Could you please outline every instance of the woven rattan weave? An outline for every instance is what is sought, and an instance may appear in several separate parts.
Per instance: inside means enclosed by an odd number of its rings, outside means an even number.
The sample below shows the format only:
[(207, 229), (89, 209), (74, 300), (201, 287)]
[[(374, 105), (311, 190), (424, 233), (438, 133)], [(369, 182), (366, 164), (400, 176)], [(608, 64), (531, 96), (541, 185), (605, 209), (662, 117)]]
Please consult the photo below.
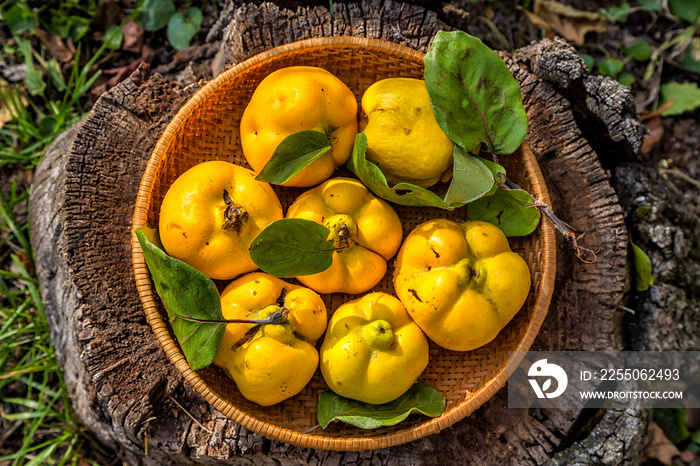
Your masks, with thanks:
[[(554, 228), (545, 219), (529, 237), (509, 239), (513, 250), (521, 254), (530, 266), (533, 282), (529, 297), (520, 312), (492, 343), (471, 352), (448, 351), (431, 344), (429, 365), (420, 379), (440, 391), (447, 401), (445, 413), (437, 418), (413, 416), (396, 426), (367, 431), (335, 422), (326, 429), (315, 429), (317, 394), (327, 389), (319, 371), (300, 394), (275, 406), (263, 408), (243, 398), (232, 381), (214, 366), (195, 372), (190, 369), (171, 332), (165, 312), (158, 304), (138, 241), (133, 241), (133, 263), (138, 291), (152, 329), (169, 358), (195, 390), (217, 409), (246, 428), (265, 436), (305, 447), (335, 450), (363, 450), (387, 447), (415, 440), (437, 432), (466, 417), (496, 393), (506, 382), (509, 351), (527, 350), (537, 334), (548, 309), (553, 289), (555, 270), (555, 245)], [(271, 49), (231, 68), (199, 90), (169, 124), (154, 149), (141, 182), (135, 207), (133, 227), (158, 224), (160, 202), (170, 184), (189, 167), (206, 160), (221, 159), (248, 166), (240, 150), (239, 122), (245, 107), (257, 84), (273, 70), (292, 65), (320, 66), (330, 71), (346, 83), (359, 99), (367, 87), (377, 80), (389, 77), (423, 77), (423, 53), (387, 41), (350, 37), (330, 37), (307, 40)], [(510, 177), (542, 202), (549, 202), (548, 193), (536, 159), (525, 143), (516, 154), (500, 158)], [(405, 235), (420, 223), (431, 218), (466, 219), (465, 208), (450, 212), (438, 209), (394, 206), (402, 220)], [(286, 208), (302, 190), (276, 187), (282, 205)], [(324, 295), (329, 312), (351, 298), (346, 294)], [(385, 277), (375, 289), (392, 293), (393, 259)]]

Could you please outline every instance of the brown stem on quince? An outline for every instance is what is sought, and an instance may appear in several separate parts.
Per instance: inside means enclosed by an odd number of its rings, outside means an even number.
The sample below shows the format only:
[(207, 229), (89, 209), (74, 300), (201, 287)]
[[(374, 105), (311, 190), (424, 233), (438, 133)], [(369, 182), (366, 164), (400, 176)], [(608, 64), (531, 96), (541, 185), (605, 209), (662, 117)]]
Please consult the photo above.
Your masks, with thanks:
[(171, 309), (167, 309), (171, 312), (178, 318), (189, 322), (221, 324), (238, 323), (260, 325), (272, 324), (277, 325), (285, 323), (287, 320), (289, 311), (285, 308), (282, 308), (270, 314), (266, 317), (262, 319), (202, 319), (179, 314)]
[(233, 230), (239, 233), (243, 225), (248, 218), (248, 213), (242, 207), (235, 204), (225, 188), (223, 191), (223, 200), (227, 207), (224, 213), (225, 221), (223, 228), (225, 230)]
[(357, 227), (353, 218), (346, 214), (338, 214), (326, 219), (325, 226), (330, 230), (329, 239), (333, 239), (334, 250), (339, 251), (348, 248), (351, 244), (355, 242), (357, 233)]
[(231, 346), (230, 350), (233, 351), (243, 346), (252, 340), (253, 338), (258, 332), (260, 328), (260, 325), (255, 325), (249, 329), (242, 337)]
[[(556, 216), (549, 205), (535, 201), (531, 206), (536, 208), (546, 217), (551, 221), (557, 231), (565, 237), (569, 241), (576, 252), (576, 256), (584, 263), (594, 263), (597, 259), (596, 252), (591, 249), (580, 246), (577, 241), (575, 234), (577, 230), (560, 219)], [(502, 186), (505, 189), (514, 189), (523, 190), (516, 183), (506, 178)], [(586, 257), (586, 254), (590, 255), (590, 258)]]
[[(250, 342), (260, 329), (261, 326), (269, 324), (274, 325), (281, 325), (288, 321), (289, 310), (284, 306), (262, 319), (202, 319), (179, 314), (168, 306), (163, 302), (168, 312), (183, 320), (191, 322), (217, 324), (241, 323), (246, 324), (254, 324), (231, 348), (232, 351)], [(286, 287), (282, 291), (286, 296)]]
[(286, 309), (285, 304), (286, 297), (288, 293), (288, 289), (285, 287), (283, 287), (279, 297), (278, 297), (276, 301), (276, 305), (281, 309), (284, 310)]
[(339, 237), (340, 241), (339, 249), (345, 248), (349, 246), (350, 237), (350, 233), (347, 225), (344, 224), (338, 227), (335, 234)]

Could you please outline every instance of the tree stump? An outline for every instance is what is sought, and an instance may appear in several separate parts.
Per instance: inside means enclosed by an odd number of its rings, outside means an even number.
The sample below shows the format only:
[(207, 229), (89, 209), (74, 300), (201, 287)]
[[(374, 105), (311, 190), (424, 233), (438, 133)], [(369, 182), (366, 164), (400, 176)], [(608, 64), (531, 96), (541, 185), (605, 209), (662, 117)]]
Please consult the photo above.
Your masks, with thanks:
[[(644, 444), (648, 412), (634, 407), (619, 411), (508, 409), (504, 389), (471, 416), (440, 433), (411, 443), (377, 451), (339, 452), (305, 449), (268, 439), (248, 431), (219, 414), (192, 391), (166, 357), (148, 325), (136, 291), (131, 264), (130, 226), (136, 194), (146, 161), (165, 126), (198, 86), (177, 90), (143, 65), (128, 79), (102, 96), (88, 116), (58, 139), (48, 151), (36, 175), (31, 208), (32, 240), (40, 283), (58, 359), (63, 368), (77, 417), (97, 439), (130, 464), (208, 464), (216, 460), (226, 464), (354, 464), (434, 464), (436, 457), (448, 464), (637, 464)], [(589, 77), (576, 52), (561, 40), (542, 40), (504, 58), (521, 87), (531, 127), (527, 140), (537, 156), (550, 190), (555, 213), (585, 234), (584, 245), (600, 252), (594, 264), (577, 260), (565, 238), (559, 237), (556, 290), (547, 317), (533, 350), (620, 350), (628, 339), (619, 306), (629, 286), (627, 267), (627, 235), (623, 209), (594, 148), (606, 143), (631, 156), (640, 146), (641, 130), (627, 90), (610, 80)], [(292, 11), (270, 3), (240, 5), (229, 2), (209, 37), (224, 36), (213, 66), (216, 71), (274, 46), (314, 36), (349, 35), (384, 38), (425, 51), (437, 30), (451, 28), (422, 7), (387, 0), (377, 3), (334, 3), (334, 21), (326, 7), (298, 7)]]

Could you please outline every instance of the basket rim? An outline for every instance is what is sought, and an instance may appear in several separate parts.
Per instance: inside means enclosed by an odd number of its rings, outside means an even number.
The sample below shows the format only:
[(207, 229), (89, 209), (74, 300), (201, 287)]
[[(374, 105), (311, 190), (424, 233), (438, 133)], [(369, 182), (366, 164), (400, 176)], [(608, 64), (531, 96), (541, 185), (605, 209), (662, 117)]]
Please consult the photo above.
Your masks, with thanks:
[[(132, 261), (138, 293), (151, 329), (168, 357), (192, 388), (210, 404), (230, 419), (249, 430), (269, 438), (308, 448), (343, 451), (356, 451), (385, 448), (413, 441), (437, 433), (463, 419), (480, 407), (505, 385), (510, 370), (518, 366), (537, 335), (546, 316), (553, 295), (556, 266), (556, 242), (554, 226), (549, 222), (540, 221), (543, 267), (539, 289), (535, 299), (533, 319), (507, 364), (485, 385), (476, 392), (472, 398), (459, 404), (435, 418), (428, 418), (424, 423), (379, 437), (329, 437), (296, 431), (265, 422), (237, 408), (214, 393), (196, 372), (191, 369), (170, 332), (157, 306), (144, 256), (135, 230), (145, 225), (149, 197), (148, 190), (153, 180), (152, 174), (161, 162), (178, 129), (198, 105), (238, 73), (261, 64), (279, 55), (286, 55), (331, 47), (347, 46), (368, 51), (376, 50), (391, 53), (405, 59), (422, 60), (425, 54), (409, 47), (385, 40), (350, 36), (336, 36), (307, 39), (276, 47), (258, 54), (226, 70), (195, 93), (175, 115), (158, 140), (149, 158), (139, 186), (132, 223)], [(537, 199), (547, 204), (551, 203), (543, 175), (534, 155), (524, 141), (522, 148), (525, 168), (536, 182), (533, 187)]]

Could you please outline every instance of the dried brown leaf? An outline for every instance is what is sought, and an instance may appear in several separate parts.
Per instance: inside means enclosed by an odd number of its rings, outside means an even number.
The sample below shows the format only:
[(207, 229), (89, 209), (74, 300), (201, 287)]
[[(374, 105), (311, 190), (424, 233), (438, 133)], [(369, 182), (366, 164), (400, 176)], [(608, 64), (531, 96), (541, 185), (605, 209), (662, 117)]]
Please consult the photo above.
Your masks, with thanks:
[(660, 142), (664, 134), (664, 129), (661, 118), (657, 116), (653, 118), (646, 121), (645, 125), (648, 131), (644, 138), (643, 145), (642, 143), (641, 151), (646, 154), (650, 152), (654, 148), (656, 144)]
[(674, 101), (671, 97), (667, 102), (654, 111), (648, 112), (644, 112), (640, 113), (640, 118), (643, 120), (647, 120), (655, 118), (660, 116), (667, 110), (673, 107)]
[(68, 37), (66, 41), (66, 46), (68, 49), (73, 55), (74, 57), (77, 52), (77, 50), (73, 41), (72, 37)]
[[(34, 276), (35, 270), (32, 261), (29, 256), (25, 251), (17, 251), (16, 255), (22, 266), (29, 276)], [(21, 269), (20, 272), (21, 274)]]
[(119, 5), (113, 0), (102, 0), (99, 4), (95, 12), (95, 19), (99, 27), (104, 31), (105, 31), (111, 26), (119, 24), (125, 15)]
[(590, 12), (579, 10), (567, 5), (562, 4), (555, 0), (535, 0), (533, 10), (534, 14), (546, 24), (568, 40), (575, 42), (578, 45), (583, 45), (585, 41), (585, 35), (589, 32), (593, 31), (598, 32), (603, 32), (607, 30), (607, 23), (604, 17), (600, 14), (596, 12)]
[(129, 76), (140, 64), (144, 62), (144, 58), (138, 58), (129, 64), (121, 67), (104, 70), (103, 74), (112, 76), (108, 82), (108, 88), (112, 87), (119, 83)]
[(126, 65), (101, 71), (102, 75), (98, 77), (91, 90), (89, 96), (93, 104), (105, 92), (117, 85), (132, 74), (137, 67), (145, 61), (143, 58), (139, 58)]
[(144, 29), (138, 26), (131, 18), (122, 28), (123, 40), (122, 49), (126, 51), (138, 53), (142, 51), (144, 36)]
[(696, 461), (699, 460), (697, 456), (691, 452), (686, 450), (680, 453), (680, 458), (679, 458), (683, 463), (691, 465)]
[[(13, 111), (5, 105), (5, 100), (9, 102), (15, 102), (15, 98), (11, 98), (9, 99), (0, 99), (0, 129), (7, 123), (11, 122), (13, 119)], [(4, 96), (8, 96), (15, 91), (4, 81), (3, 82), (4, 84), (0, 86), (0, 92)], [(27, 98), (22, 94), (20, 98), (21, 104), (25, 106), (29, 103)], [(14, 114), (18, 113), (16, 108)]]
[(97, 79), (90, 91), (89, 96), (90, 99), (94, 104), (102, 94), (108, 90), (108, 82), (110, 78), (103, 74), (97, 78)]
[(539, 28), (543, 30), (549, 39), (554, 39), (554, 34), (550, 26), (544, 19), (533, 13), (527, 10), (525, 10), (526, 15), (530, 21), (534, 26)]
[(5, 106), (1, 100), (0, 103), (0, 129), (7, 123), (11, 121), (12, 121), (12, 116), (10, 112)]
[(644, 453), (647, 459), (655, 459), (666, 465), (671, 465), (674, 457), (680, 455), (680, 452), (676, 446), (667, 438), (662, 429), (662, 428), (655, 423), (652, 423), (649, 427), (649, 431), (650, 439), (645, 448)]
[(74, 56), (58, 35), (39, 29), (35, 31), (41, 41), (48, 49), (52, 55), (62, 63), (66, 62), (72, 59)]

